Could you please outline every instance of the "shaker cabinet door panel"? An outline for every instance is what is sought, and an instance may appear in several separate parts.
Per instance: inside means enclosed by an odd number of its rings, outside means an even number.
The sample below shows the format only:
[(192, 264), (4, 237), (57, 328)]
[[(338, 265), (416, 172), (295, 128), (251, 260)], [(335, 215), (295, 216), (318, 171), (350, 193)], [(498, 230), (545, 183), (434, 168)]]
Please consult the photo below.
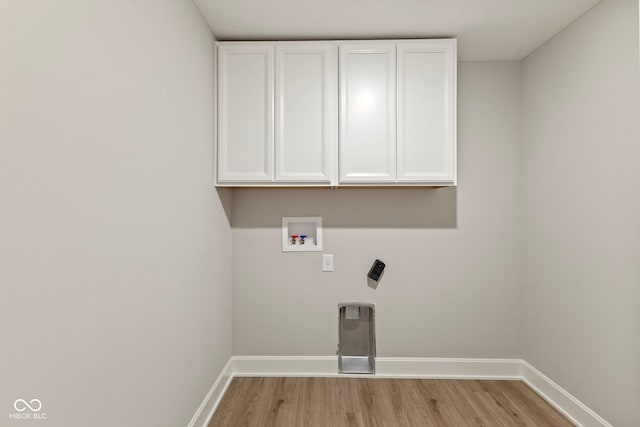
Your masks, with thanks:
[(269, 44), (258, 44), (245, 43), (237, 45), (229, 44), (219, 45), (218, 66), (218, 179), (221, 182), (254, 182), (273, 181), (273, 92), (274, 46)]
[(455, 43), (449, 40), (434, 40), (434, 41), (398, 43), (398, 182), (426, 182), (455, 183), (455, 70), (456, 66)]
[(351, 183), (393, 182), (396, 178), (396, 61), (395, 43), (372, 44), (346, 43), (340, 46), (340, 105), (339, 146), (340, 182)]
[(302, 43), (276, 44), (275, 151), (276, 182), (329, 182), (334, 168), (334, 150), (337, 143), (336, 138), (335, 126), (337, 111), (335, 82), (337, 75), (334, 48), (331, 44)]

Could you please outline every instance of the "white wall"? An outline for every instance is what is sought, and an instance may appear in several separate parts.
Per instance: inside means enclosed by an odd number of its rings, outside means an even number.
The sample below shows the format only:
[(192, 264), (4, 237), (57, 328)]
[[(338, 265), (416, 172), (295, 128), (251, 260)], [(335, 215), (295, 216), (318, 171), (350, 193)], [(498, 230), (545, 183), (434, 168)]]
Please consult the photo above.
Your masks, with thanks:
[(213, 37), (191, 1), (125, 0), (104, 1), (66, 0), (54, 1), (0, 1), (0, 218), (0, 424), (27, 426), (31, 423), (7, 419), (15, 399), (41, 399), (48, 421), (32, 424), (52, 426), (185, 426), (231, 354), (230, 226), (225, 209), (230, 207), (230, 193), (217, 193), (213, 187)]
[[(522, 349), (521, 284), (521, 133), (520, 64), (515, 62), (501, 63), (461, 63), (459, 73), (459, 186), (455, 189), (298, 189), (235, 189), (233, 200), (233, 350), (235, 355), (335, 355), (337, 340), (337, 304), (342, 301), (376, 301), (378, 356), (519, 357)], [(335, 254), (335, 273), (321, 273), (321, 253), (281, 253), (281, 216), (322, 215), (325, 227), (323, 252)], [(376, 257), (388, 263), (385, 275), (377, 290), (367, 287), (365, 275)]]
[(634, 0), (605, 0), (538, 50), (524, 61), (524, 183), (526, 349), (525, 358), (617, 427), (640, 426), (640, 309), (640, 167), (640, 72), (638, 64), (638, 2)]

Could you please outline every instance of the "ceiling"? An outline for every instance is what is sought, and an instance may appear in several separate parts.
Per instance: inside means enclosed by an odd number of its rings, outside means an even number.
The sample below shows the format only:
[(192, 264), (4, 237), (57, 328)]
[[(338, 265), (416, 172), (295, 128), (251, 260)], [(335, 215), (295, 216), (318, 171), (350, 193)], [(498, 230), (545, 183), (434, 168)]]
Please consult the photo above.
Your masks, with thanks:
[(218, 40), (282, 40), (327, 39), (411, 38), (457, 37), (459, 42), (459, 56), (461, 60), (518, 60), (526, 56), (578, 17), (595, 5), (600, 0), (195, 0)]

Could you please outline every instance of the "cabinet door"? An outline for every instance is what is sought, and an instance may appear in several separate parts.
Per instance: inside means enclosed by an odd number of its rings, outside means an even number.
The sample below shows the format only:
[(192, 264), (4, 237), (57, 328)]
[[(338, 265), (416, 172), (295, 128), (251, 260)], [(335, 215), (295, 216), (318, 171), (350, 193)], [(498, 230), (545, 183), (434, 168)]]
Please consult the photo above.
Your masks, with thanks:
[(256, 43), (221, 43), (218, 48), (218, 182), (261, 182), (273, 180), (273, 90), (274, 48), (272, 44)]
[(337, 69), (333, 44), (299, 43), (276, 44), (276, 104), (275, 161), (277, 182), (330, 182), (335, 168), (334, 153), (337, 137), (335, 127), (337, 113), (336, 88)]
[(345, 43), (340, 45), (340, 136), (339, 140), (340, 160), (340, 183), (386, 183), (396, 181), (396, 56), (394, 43), (371, 44)]
[(416, 42), (400, 42), (397, 47), (398, 63), (398, 181), (403, 182), (455, 184), (456, 175), (456, 67), (455, 40), (435, 40)]

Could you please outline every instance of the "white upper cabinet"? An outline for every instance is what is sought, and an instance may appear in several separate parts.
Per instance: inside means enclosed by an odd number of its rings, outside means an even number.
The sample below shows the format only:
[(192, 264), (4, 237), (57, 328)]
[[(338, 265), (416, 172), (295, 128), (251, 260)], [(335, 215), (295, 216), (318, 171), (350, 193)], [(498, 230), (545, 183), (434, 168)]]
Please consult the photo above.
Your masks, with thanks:
[(218, 179), (220, 183), (228, 182), (273, 182), (273, 146), (274, 48), (273, 44), (255, 43), (221, 44), (218, 49)]
[(402, 183), (429, 183), (446, 185), (456, 184), (456, 47), (454, 40), (428, 40), (417, 42), (399, 42), (397, 46), (398, 94), (397, 182)]
[(317, 182), (330, 184), (335, 170), (336, 124), (337, 117), (336, 96), (337, 65), (335, 59), (335, 47), (331, 44), (305, 43), (285, 43), (276, 45), (275, 146), (275, 182)]
[(456, 74), (457, 70), (456, 41), (452, 39), (441, 40), (405, 40), (318, 42), (218, 42), (218, 99), (217, 184), (221, 186), (273, 186), (400, 185), (437, 186), (456, 185)]
[(339, 159), (341, 183), (393, 183), (396, 179), (396, 43), (378, 43), (374, 44), (352, 43), (342, 43), (340, 47), (340, 90)]

